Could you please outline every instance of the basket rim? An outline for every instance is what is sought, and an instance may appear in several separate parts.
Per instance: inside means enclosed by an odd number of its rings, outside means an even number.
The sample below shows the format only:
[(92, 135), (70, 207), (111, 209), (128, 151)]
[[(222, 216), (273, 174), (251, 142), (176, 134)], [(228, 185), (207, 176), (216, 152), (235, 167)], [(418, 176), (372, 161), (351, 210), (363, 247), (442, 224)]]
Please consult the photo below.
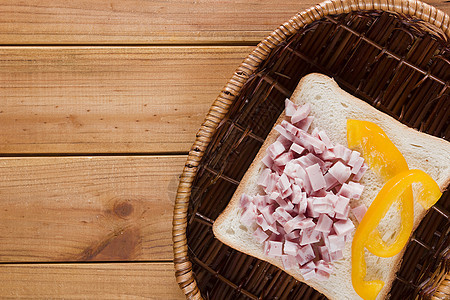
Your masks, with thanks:
[(416, 0), (372, 0), (368, 1), (358, 0), (327, 0), (300, 12), (274, 30), (271, 34), (261, 41), (256, 47), (243, 61), (226, 84), (212, 104), (197, 134), (196, 139), (189, 152), (179, 183), (174, 206), (172, 236), (173, 242), (174, 264), (176, 280), (187, 299), (203, 299), (192, 271), (192, 264), (189, 260), (186, 231), (188, 221), (187, 216), (192, 184), (197, 173), (199, 164), (218, 126), (222, 121), (247, 80), (278, 45), (289, 37), (293, 35), (305, 26), (328, 15), (364, 11), (377, 10), (396, 13), (401, 13), (418, 18), (442, 30), (446, 39), (450, 39), (450, 16), (438, 9), (426, 3)]

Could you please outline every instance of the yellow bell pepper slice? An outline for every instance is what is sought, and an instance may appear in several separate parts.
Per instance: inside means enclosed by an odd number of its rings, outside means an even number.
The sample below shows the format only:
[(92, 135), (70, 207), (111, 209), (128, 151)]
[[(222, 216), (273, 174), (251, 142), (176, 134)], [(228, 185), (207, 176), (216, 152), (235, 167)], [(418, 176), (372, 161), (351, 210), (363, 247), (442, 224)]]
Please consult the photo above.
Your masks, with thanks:
[(409, 169), (405, 159), (401, 153), (378, 125), (372, 122), (352, 119), (347, 119), (347, 137), (348, 147), (351, 149), (357, 149), (361, 151), (370, 168), (382, 177), (384, 181), (387, 181), (399, 173)]
[(368, 243), (371, 234), (385, 215), (393, 203), (414, 183), (421, 183), (422, 185), (418, 197), (421, 201), (432, 205), (437, 202), (441, 195), (439, 187), (435, 181), (431, 177), (421, 170), (408, 170), (399, 173), (387, 182), (380, 191), (368, 209), (364, 217), (356, 230), (352, 244), (352, 281), (355, 291), (364, 299), (375, 299), (385, 283), (381, 280), (367, 281), (363, 280), (366, 275), (366, 265), (364, 257), (364, 249)]
[[(358, 149), (363, 155), (370, 168), (382, 177), (386, 182), (394, 176), (403, 171), (409, 170), (407, 163), (402, 154), (377, 124), (367, 121), (347, 119), (347, 138), (349, 149)], [(403, 194), (400, 201), (401, 217), (401, 228), (394, 241), (388, 246), (382, 239), (379, 232), (376, 228), (370, 234), (370, 238), (367, 244), (367, 249), (376, 256), (383, 257), (391, 257), (399, 253), (407, 243), (413, 227), (413, 217), (414, 213), (412, 188), (408, 188)]]

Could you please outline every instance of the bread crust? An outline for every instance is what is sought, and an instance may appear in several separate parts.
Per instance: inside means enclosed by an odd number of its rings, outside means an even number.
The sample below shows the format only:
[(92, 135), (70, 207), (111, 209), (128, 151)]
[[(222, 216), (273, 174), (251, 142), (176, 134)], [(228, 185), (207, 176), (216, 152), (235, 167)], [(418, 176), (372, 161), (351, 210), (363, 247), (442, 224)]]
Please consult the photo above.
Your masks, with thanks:
[[(330, 299), (335, 299), (335, 295), (333, 295), (319, 283), (312, 281), (305, 281), (301, 275), (291, 270), (285, 270), (281, 264), (281, 260), (268, 257), (261, 252), (249, 251), (247, 245), (242, 245), (234, 241), (232, 237), (225, 233), (223, 229), (239, 208), (239, 201), (242, 194), (255, 182), (254, 177), (258, 175), (258, 171), (262, 166), (261, 159), (265, 156), (266, 150), (278, 137), (279, 133), (273, 129), (276, 125), (280, 124), (285, 118), (284, 111), (277, 120), (273, 127), (252, 163), (243, 177), (228, 205), (219, 217), (215, 221), (213, 227), (213, 232), (218, 239), (229, 246), (242, 252), (268, 262), (278, 267), (298, 280), (307, 284), (323, 294)], [(324, 75), (315, 73), (306, 76), (300, 81), (298, 86), (291, 97), (291, 100), (299, 103), (304, 89), (308, 89), (311, 82), (318, 82), (327, 86), (334, 94), (346, 99), (353, 105), (360, 110), (373, 113), (375, 119), (388, 123), (393, 123), (397, 126), (395, 130), (402, 134), (411, 135), (417, 135), (418, 134), (426, 136), (426, 140), (434, 145), (443, 149), (450, 149), (450, 143), (442, 139), (419, 132), (402, 124), (388, 115), (378, 111), (370, 105), (340, 89), (334, 80)], [(401, 266), (401, 262), (405, 249), (391, 259), (393, 267), (388, 270), (389, 274), (384, 286), (377, 299), (384, 299), (390, 290), (396, 273)], [(450, 172), (447, 167), (443, 178), (438, 181), (441, 191), (444, 191), (450, 183)], [(427, 212), (419, 209), (416, 214), (413, 230), (415, 230)], [(336, 141), (346, 146), (346, 140)], [(349, 299), (359, 299), (354, 297)]]

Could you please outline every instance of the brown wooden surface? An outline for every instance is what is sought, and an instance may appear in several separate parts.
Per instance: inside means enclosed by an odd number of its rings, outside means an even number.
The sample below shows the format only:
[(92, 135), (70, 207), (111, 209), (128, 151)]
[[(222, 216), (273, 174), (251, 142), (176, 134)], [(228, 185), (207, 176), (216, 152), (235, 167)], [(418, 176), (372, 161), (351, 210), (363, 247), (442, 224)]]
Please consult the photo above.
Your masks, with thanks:
[(184, 299), (183, 294), (174, 279), (172, 262), (158, 263), (152, 262), (150, 263), (105, 263), (45, 264), (37, 264), (29, 265), (25, 264), (1, 265), (0, 280), (0, 293), (3, 298), (21, 298), (28, 299), (32, 298), (51, 299), (57, 298), (72, 299), (163, 299), (167, 300), (178, 299)]
[[(168, 1), (120, 0), (98, 1), (76, 0), (71, 1), (51, 0), (18, 1), (0, 0), (0, 283), (0, 298), (69, 298), (112, 299), (123, 298), (184, 299), (176, 283), (172, 263), (171, 227), (173, 206), (178, 180), (188, 151), (210, 105), (241, 61), (261, 39), (296, 13), (316, 3), (308, 0), (282, 1)], [(450, 2), (441, 0), (426, 1), (450, 14)]]
[(8, 82), (0, 87), (0, 93), (3, 103), (0, 109), (0, 152), (5, 153), (157, 153), (187, 151), (195, 140), (195, 134), (205, 117), (211, 103), (236, 68), (253, 47), (104, 47), (0, 47), (0, 82)]
[[(0, 44), (83, 44), (87, 43), (100, 44), (108, 43), (121, 44), (199, 44), (249, 42), (255, 43), (266, 37), (269, 33), (296, 13), (310, 7), (318, 2), (310, 0), (288, 0), (280, 1), (266, 0), (252, 1), (240, 0), (210, 0), (190, 1), (184, 0), (162, 1), (128, 0), (95, 1), (81, 0), (31, 0), (27, 1), (3, 0), (0, 5)], [(439, 8), (448, 14), (450, 10), (447, 0), (431, 0), (426, 2)]]
[(0, 192), (2, 204), (0, 211), (0, 262), (98, 261), (172, 260), (171, 225), (172, 212), (178, 177), (182, 170), (186, 156), (126, 156), (110, 157), (56, 157), (6, 158), (0, 159)]

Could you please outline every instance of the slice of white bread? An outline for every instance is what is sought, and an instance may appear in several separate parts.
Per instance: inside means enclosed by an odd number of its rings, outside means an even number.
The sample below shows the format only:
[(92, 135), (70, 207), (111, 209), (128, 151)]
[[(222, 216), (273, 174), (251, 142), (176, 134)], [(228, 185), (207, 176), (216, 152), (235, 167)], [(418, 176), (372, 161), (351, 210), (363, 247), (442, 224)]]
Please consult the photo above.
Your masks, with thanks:
[[(421, 169), (432, 177), (438, 184), (442, 192), (446, 189), (450, 181), (450, 143), (442, 139), (412, 129), (366, 103), (342, 90), (333, 79), (321, 74), (309, 74), (302, 79), (290, 99), (295, 103), (300, 105), (308, 103), (312, 106), (310, 115), (315, 117), (311, 127), (325, 130), (332, 142), (347, 146), (346, 131), (346, 119), (355, 119), (371, 121), (379, 125), (404, 156), (410, 169)], [(272, 129), (252, 164), (244, 176), (227, 207), (214, 223), (213, 232), (218, 239), (229, 246), (247, 254), (271, 263), (284, 270), (281, 259), (266, 256), (263, 252), (263, 245), (255, 241), (250, 230), (240, 223), (241, 210), (239, 201), (242, 194), (255, 195), (262, 192), (256, 183), (260, 173), (264, 167), (261, 161), (265, 154), (267, 147), (277, 139), (279, 133)], [(305, 281), (297, 268), (285, 271), (298, 280), (306, 283), (325, 295), (330, 299), (361, 299), (353, 289), (351, 277), (351, 242), (347, 242), (344, 252), (344, 258), (333, 262), (334, 270), (329, 279), (325, 281), (310, 280)], [(404, 251), (390, 258), (380, 258), (366, 251), (367, 273), (366, 280), (381, 279), (385, 284), (377, 299), (384, 299), (390, 289), (396, 273), (399, 269)], [(351, 201), (350, 206), (355, 207), (363, 203), (368, 207), (384, 184), (383, 180), (379, 176), (369, 169), (360, 181), (365, 187), (364, 191), (360, 199)], [(384, 239), (392, 240), (398, 230), (401, 220), (398, 210), (393, 206), (378, 227)], [(414, 200), (414, 230), (418, 225), (427, 212)], [(283, 112), (274, 127), (286, 118)], [(357, 227), (356, 221), (352, 219)]]

